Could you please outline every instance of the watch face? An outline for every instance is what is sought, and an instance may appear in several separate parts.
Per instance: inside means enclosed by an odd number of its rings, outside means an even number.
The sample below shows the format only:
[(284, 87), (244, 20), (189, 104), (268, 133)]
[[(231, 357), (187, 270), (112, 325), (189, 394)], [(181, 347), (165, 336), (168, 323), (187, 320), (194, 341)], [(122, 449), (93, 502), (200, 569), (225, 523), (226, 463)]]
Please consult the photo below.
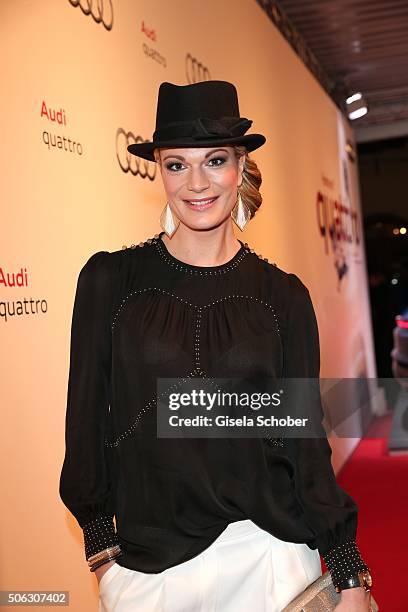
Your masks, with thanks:
[(361, 577), (362, 581), (362, 586), (366, 586), (371, 587), (373, 583), (371, 574), (366, 570), (359, 573)]

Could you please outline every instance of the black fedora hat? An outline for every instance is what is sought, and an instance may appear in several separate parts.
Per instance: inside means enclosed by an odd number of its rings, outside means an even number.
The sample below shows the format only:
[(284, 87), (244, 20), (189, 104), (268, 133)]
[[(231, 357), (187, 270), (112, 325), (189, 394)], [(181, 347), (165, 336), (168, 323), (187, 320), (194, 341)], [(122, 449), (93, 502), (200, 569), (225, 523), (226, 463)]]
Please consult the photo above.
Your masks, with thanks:
[(164, 81), (159, 87), (156, 116), (156, 125), (152, 141), (148, 142), (131, 144), (126, 147), (129, 153), (155, 162), (153, 152), (155, 148), (202, 147), (209, 147), (217, 145), (240, 144), (244, 145), (249, 152), (261, 147), (267, 140), (262, 134), (245, 134), (252, 124), (251, 120), (240, 116), (239, 109), (237, 91), (234, 85), (226, 81), (216, 80), (211, 80), (185, 85), (178, 85)]

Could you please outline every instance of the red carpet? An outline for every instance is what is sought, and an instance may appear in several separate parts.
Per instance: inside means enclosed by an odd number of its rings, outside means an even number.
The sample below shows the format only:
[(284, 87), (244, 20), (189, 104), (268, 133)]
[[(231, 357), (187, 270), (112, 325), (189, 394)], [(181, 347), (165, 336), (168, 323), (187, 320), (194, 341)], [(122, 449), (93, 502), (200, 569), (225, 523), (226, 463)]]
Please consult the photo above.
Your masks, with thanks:
[[(359, 508), (359, 519), (357, 535), (357, 543), (362, 555), (372, 571), (375, 582), (372, 592), (379, 606), (381, 612), (408, 612), (408, 565), (407, 561), (408, 547), (408, 454), (398, 456), (388, 455), (387, 439), (393, 413), (389, 415), (376, 419), (365, 437), (360, 442), (351, 456), (337, 476), (338, 483), (354, 498)], [(385, 437), (378, 438), (379, 433)]]

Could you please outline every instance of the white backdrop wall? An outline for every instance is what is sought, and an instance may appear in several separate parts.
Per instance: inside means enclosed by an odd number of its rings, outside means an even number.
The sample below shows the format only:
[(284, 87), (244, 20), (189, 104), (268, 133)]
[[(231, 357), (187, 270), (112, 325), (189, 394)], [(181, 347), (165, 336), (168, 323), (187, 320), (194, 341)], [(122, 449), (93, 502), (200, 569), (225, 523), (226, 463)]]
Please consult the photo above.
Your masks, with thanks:
[[(91, 610), (96, 605), (97, 585), (85, 562), (81, 531), (58, 497), (58, 482), (64, 454), (64, 426), (69, 355), (69, 335), (75, 286), (79, 270), (92, 253), (98, 250), (114, 250), (146, 239), (160, 230), (158, 219), (166, 199), (155, 164), (127, 158), (126, 144), (134, 139), (150, 140), (154, 129), (157, 91), (162, 80), (182, 84), (210, 78), (229, 80), (238, 87), (241, 115), (254, 119), (252, 130), (266, 134), (267, 144), (252, 154), (263, 174), (263, 205), (240, 238), (284, 270), (298, 274), (310, 290), (318, 319), (321, 342), (321, 377), (375, 376), (375, 372), (356, 164), (348, 158), (344, 145), (355, 142), (349, 124), (254, 0), (160, 1), (98, 0), (91, 13), (85, 0), (18, 0), (0, 3), (0, 60), (3, 85), (0, 103), (2, 126), (0, 195), (2, 208), (0, 267), (1, 404), (3, 412), (0, 465), (3, 486), (1, 532), (1, 589), (61, 589), (70, 591), (71, 611)], [(334, 464), (336, 471), (358, 440), (334, 440)]]

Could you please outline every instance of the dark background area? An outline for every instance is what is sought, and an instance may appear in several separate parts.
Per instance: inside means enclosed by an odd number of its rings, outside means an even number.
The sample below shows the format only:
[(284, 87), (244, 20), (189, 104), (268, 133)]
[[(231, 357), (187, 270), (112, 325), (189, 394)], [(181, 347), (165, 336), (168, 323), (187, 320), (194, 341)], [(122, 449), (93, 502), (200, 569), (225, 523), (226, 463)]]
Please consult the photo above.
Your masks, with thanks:
[[(393, 330), (395, 326), (395, 316), (408, 309), (408, 137), (400, 137), (378, 141), (362, 143), (357, 146), (362, 208), (364, 221), (366, 252), (368, 271), (373, 328), (376, 351), (378, 377), (392, 377), (390, 353), (393, 346)], [(401, 228), (406, 228), (406, 232), (401, 234)]]

